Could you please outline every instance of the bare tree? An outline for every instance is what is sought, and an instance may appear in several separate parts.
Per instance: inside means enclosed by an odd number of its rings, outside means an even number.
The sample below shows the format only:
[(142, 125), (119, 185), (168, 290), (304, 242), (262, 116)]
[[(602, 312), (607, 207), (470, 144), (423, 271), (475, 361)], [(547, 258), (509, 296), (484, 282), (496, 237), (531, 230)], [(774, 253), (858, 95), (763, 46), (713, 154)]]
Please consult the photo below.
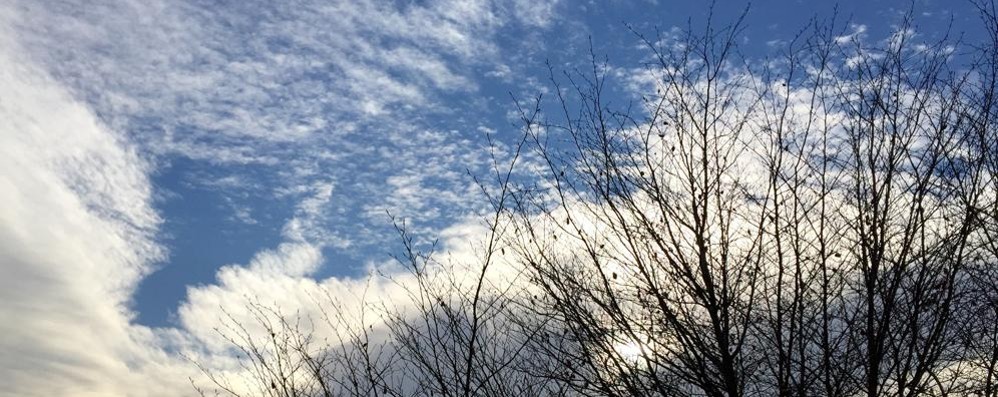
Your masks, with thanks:
[[(946, 35), (933, 42), (917, 42), (911, 10), (899, 20), (891, 37), (872, 43), (833, 18), (811, 21), (771, 59), (746, 59), (738, 50), (745, 15), (721, 27), (709, 16), (705, 28), (637, 36), (650, 51), (646, 65), (635, 73), (647, 90), (625, 109), (612, 109), (605, 100), (618, 83), (607, 61), (590, 52), (587, 68), (550, 74), (556, 97), (554, 112), (539, 98), (528, 107), (519, 102), (523, 139), (510, 147), (491, 141), (493, 172), (480, 186), (490, 209), (476, 259), (458, 263), (418, 244), (401, 219), (396, 221), (403, 249), (397, 260), (409, 272), (395, 279), (406, 293), (406, 305), (380, 307), (379, 329), (362, 320), (359, 328), (333, 303), (319, 319), (342, 333), (319, 340), (299, 318), (259, 305), (252, 308), (265, 332), (263, 339), (233, 320), (222, 332), (244, 357), (244, 371), (257, 381), (254, 395), (633, 396), (998, 396), (998, 143), (995, 92), (998, 79), (998, 19), (993, 1), (976, 3), (990, 36), (986, 43), (967, 45)], [(204, 366), (208, 379), (222, 391), (239, 395), (226, 379)]]
[[(837, 29), (834, 21), (813, 21), (779, 56), (758, 67), (738, 56), (736, 41), (742, 20), (717, 30), (709, 19), (705, 30), (644, 40), (654, 56), (648, 70), (655, 93), (642, 97), (640, 110), (613, 111), (603, 103), (607, 74), (605, 64), (593, 56), (591, 70), (566, 72), (567, 90), (553, 77), (564, 116), (556, 123), (528, 123), (528, 135), (546, 166), (545, 185), (519, 194), (518, 248), (541, 291), (548, 327), (561, 337), (556, 345), (540, 343), (537, 351), (574, 364), (571, 374), (551, 374), (583, 394), (744, 396), (749, 395), (907, 396), (966, 394), (961, 376), (973, 353), (960, 343), (961, 331), (992, 333), (996, 325), (983, 320), (979, 302), (992, 300), (993, 280), (973, 288), (974, 266), (989, 268), (995, 261), (975, 262), (982, 242), (991, 242), (979, 208), (995, 199), (986, 160), (995, 150), (980, 143), (992, 139), (992, 49), (968, 67), (956, 64), (954, 51), (961, 44), (945, 37), (934, 43), (914, 43), (911, 13), (906, 14), (888, 39), (873, 44)], [(622, 355), (621, 347), (638, 346)]]

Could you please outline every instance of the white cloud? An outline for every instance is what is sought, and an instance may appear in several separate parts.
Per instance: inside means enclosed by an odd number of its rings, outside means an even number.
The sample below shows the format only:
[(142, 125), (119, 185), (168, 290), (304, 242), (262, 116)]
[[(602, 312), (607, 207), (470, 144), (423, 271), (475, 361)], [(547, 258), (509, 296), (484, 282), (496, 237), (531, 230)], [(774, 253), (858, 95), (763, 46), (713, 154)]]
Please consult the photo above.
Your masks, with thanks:
[(519, 20), (525, 23), (540, 26), (546, 26), (555, 18), (555, 9), (559, 1), (551, 1), (515, 0), (512, 5)]
[(850, 33), (840, 36), (835, 37), (836, 44), (843, 45), (864, 40), (866, 38), (867, 26), (862, 24), (854, 24), (850, 26), (852, 31)]
[[(157, 348), (158, 334), (130, 325), (129, 297), (136, 284), (162, 252), (152, 239), (160, 221), (150, 206), (151, 188), (147, 175), (148, 169), (124, 139), (111, 133), (86, 107), (76, 102), (47, 75), (26, 62), (5, 29), (0, 32), (0, 88), (5, 94), (0, 106), (0, 202), (0, 287), (0, 334), (0, 382), (3, 395), (34, 396), (63, 395), (92, 396), (149, 394), (181, 384), (177, 378), (147, 379), (142, 373), (151, 368), (179, 368)], [(7, 26), (9, 14), (0, 16), (0, 26)]]

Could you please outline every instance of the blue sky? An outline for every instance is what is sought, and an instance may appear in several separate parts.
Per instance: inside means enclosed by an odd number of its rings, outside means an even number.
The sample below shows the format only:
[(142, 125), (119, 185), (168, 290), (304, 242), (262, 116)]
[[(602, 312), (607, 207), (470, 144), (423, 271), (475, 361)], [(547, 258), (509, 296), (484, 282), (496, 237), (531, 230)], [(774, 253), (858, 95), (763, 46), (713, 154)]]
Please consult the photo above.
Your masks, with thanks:
[[(370, 267), (386, 262), (399, 246), (386, 212), (409, 218), (418, 237), (432, 240), (473, 217), (483, 204), (470, 175), (487, 171), (486, 133), (509, 145), (518, 135), (512, 97), (527, 99), (548, 91), (546, 60), (560, 71), (585, 65), (590, 36), (596, 53), (606, 55), (622, 83), (648, 55), (627, 25), (649, 34), (687, 25), (702, 26), (708, 7), (697, 1), (638, 0), (580, 1), (550, 0), (302, 1), (114, 0), (67, 1), (11, 0), (0, 6), (0, 115), (10, 121), (0, 132), (0, 142), (6, 142), (0, 191), (8, 204), (0, 219), (1, 319), (32, 318), (31, 324), (0, 345), (39, 358), (15, 363), (0, 358), (0, 383), (19, 382), (25, 395), (36, 386), (31, 374), (59, 360), (95, 368), (77, 377), (91, 383), (130, 362), (171, 360), (159, 350), (195, 333), (196, 315), (211, 316), (198, 302), (218, 291), (253, 295), (252, 285), (236, 285), (248, 271), (321, 282), (361, 278)], [(747, 58), (761, 61), (814, 16), (829, 17), (834, 6), (829, 1), (753, 1), (740, 47)], [(918, 32), (928, 39), (951, 28), (971, 42), (980, 34), (972, 4), (962, 1), (918, 0), (914, 4)], [(840, 1), (837, 14), (844, 30), (883, 38), (909, 1)], [(112, 336), (129, 340), (128, 346), (85, 353), (35, 340), (49, 334), (48, 339), (106, 347), (117, 344)], [(743, 1), (717, 1), (715, 19), (726, 23), (746, 9)], [(95, 335), (74, 338), (53, 329), (76, 325)], [(611, 98), (620, 105), (635, 97), (622, 89)]]

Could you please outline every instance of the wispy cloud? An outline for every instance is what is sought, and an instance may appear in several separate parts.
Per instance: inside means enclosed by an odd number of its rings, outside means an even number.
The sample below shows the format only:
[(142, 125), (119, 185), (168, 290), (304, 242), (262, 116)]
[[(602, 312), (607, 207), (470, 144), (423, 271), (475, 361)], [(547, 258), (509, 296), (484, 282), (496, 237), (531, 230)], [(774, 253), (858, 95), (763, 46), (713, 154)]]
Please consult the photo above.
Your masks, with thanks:
[[(207, 181), (232, 176), (249, 169), (272, 178), (285, 188), (328, 180), (331, 170), (340, 187), (330, 204), (349, 214), (361, 207), (375, 211), (380, 225), (385, 208), (401, 212), (444, 205), (463, 207), (466, 197), (446, 192), (463, 191), (461, 173), (481, 162), (468, 156), (468, 139), (475, 131), (440, 131), (433, 119), (459, 119), (444, 96), (478, 91), (477, 70), (500, 64), (504, 56), (494, 40), (508, 30), (542, 27), (551, 24), (557, 1), (483, 0), (470, 1), (440, 0), (402, 5), (386, 1), (305, 1), (293, 3), (255, 1), (208, 5), (197, 1), (126, 2), (117, 0), (101, 0), (93, 2), (26, 2), (17, 9), (16, 35), (29, 55), (95, 109), (101, 119), (136, 142), (139, 149), (161, 162), (179, 156), (214, 164), (245, 166), (216, 171)], [(412, 174), (435, 175), (435, 182), (400, 185), (389, 181), (414, 180)], [(233, 204), (233, 219), (245, 220), (247, 202)], [(345, 222), (330, 219), (330, 228)]]

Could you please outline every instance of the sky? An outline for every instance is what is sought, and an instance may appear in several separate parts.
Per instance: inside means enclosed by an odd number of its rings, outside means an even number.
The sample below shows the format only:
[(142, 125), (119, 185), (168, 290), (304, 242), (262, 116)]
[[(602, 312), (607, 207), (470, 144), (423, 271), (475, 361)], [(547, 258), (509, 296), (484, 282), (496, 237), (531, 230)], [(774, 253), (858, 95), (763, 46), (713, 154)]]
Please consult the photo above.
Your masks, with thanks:
[[(439, 0), (411, 1), (355, 0), (234, 1), (224, 0), (2, 0), (0, 8), (0, 218), (0, 384), (9, 385), (0, 395), (181, 395), (191, 392), (180, 351), (210, 350), (220, 342), (209, 336), (220, 307), (247, 295), (262, 295), (300, 305), (311, 288), (356, 289), (371, 268), (387, 262), (401, 247), (389, 214), (405, 218), (418, 238), (458, 245), (484, 203), (472, 177), (488, 172), (488, 137), (505, 146), (520, 137), (514, 102), (550, 92), (547, 63), (557, 72), (585, 66), (589, 49), (607, 57), (621, 83), (638, 74), (647, 55), (634, 31), (650, 35), (704, 22), (709, 8), (697, 1)], [(836, 14), (846, 30), (882, 37), (911, 2), (870, 0), (831, 2), (759, 0), (749, 7), (740, 49), (747, 58), (762, 61), (813, 17)], [(973, 42), (977, 17), (968, 1), (916, 0), (916, 31), (929, 37), (949, 30)], [(716, 3), (715, 18), (724, 23), (741, 14), (749, 3), (723, 0)], [(635, 99), (625, 87), (610, 98), (618, 105)]]

